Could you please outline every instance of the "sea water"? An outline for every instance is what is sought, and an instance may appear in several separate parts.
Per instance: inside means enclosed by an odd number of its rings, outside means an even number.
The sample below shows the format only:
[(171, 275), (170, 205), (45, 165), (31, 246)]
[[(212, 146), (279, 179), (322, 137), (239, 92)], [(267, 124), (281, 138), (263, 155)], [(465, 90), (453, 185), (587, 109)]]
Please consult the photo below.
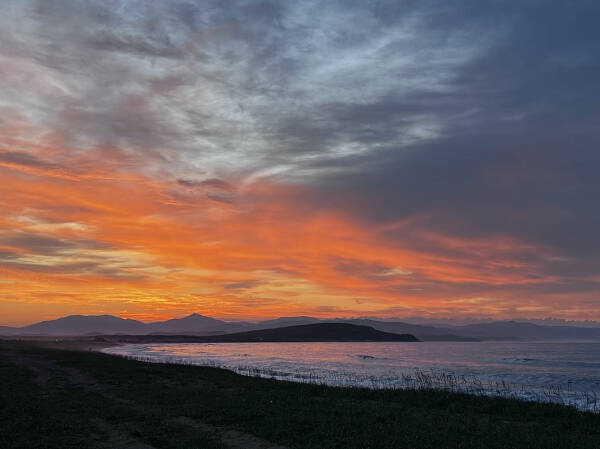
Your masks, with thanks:
[(377, 388), (442, 388), (484, 394), (565, 403), (589, 410), (600, 410), (600, 342), (566, 342), (356, 342), (332, 343), (239, 343), (131, 344), (106, 348), (105, 352), (152, 362), (184, 363), (225, 368), (243, 374), (301, 382), (321, 383), (326, 385)]

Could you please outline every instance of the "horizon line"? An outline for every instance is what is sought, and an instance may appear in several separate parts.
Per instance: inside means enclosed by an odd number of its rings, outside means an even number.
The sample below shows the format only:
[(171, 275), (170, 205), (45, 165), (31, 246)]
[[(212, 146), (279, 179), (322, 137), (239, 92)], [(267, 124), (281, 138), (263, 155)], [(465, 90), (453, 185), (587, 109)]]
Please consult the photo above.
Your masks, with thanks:
[(0, 324), (0, 327), (19, 328), (23, 328), (45, 322), (49, 322), (71, 317), (113, 317), (125, 320), (131, 320), (139, 322), (143, 324), (151, 324), (186, 318), (196, 315), (228, 323), (243, 323), (245, 322), (253, 324), (280, 319), (298, 319), (302, 318), (322, 320), (359, 320), (363, 319), (381, 321), (405, 321), (411, 324), (422, 324), (420, 323), (411, 323), (405, 320), (419, 320), (425, 322), (449, 322), (442, 325), (450, 326), (460, 326), (470, 324), (478, 324), (498, 322), (519, 322), (543, 325), (545, 323), (558, 322), (557, 326), (582, 327), (597, 327), (595, 326), (581, 326), (581, 324), (593, 324), (600, 327), (600, 321), (594, 320), (571, 320), (563, 318), (550, 317), (538, 318), (497, 318), (487, 317), (483, 318), (471, 317), (458, 318), (442, 317), (425, 317), (417, 315), (387, 317), (366, 315), (356, 316), (345, 316), (323, 317), (308, 315), (297, 315), (279, 316), (267, 318), (248, 318), (232, 319), (216, 316), (207, 315), (196, 312), (191, 312), (185, 315), (149, 321), (128, 316), (123, 317), (119, 315), (106, 313), (94, 314), (71, 314), (44, 319), (26, 324), (17, 325), (13, 324)]

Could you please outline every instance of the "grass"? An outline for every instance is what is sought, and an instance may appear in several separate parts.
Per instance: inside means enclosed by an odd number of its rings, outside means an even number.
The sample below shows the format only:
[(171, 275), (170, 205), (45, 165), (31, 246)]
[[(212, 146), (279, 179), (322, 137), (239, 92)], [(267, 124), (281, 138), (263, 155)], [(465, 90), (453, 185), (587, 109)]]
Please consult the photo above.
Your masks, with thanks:
[(506, 381), (482, 380), (475, 376), (458, 375), (445, 372), (416, 370), (396, 374), (392, 377), (383, 377), (331, 371), (324, 374), (317, 370), (306, 372), (285, 372), (268, 368), (245, 365), (233, 365), (209, 359), (189, 359), (176, 356), (159, 355), (122, 355), (126, 358), (151, 363), (164, 363), (186, 365), (199, 365), (227, 369), (246, 376), (263, 377), (280, 380), (343, 387), (358, 387), (389, 390), (396, 389), (427, 390), (441, 390), (465, 393), (475, 395), (527, 400), (546, 403), (553, 403), (575, 407), (582, 411), (600, 412), (600, 396), (597, 391), (582, 391), (572, 390), (569, 383), (552, 385), (542, 389)]
[[(49, 349), (18, 343), (0, 343), (0, 448), (50, 448), (125, 447), (188, 448), (261, 447), (253, 437), (291, 448), (594, 448), (600, 447), (600, 414), (580, 412), (571, 407), (424, 389), (414, 390), (378, 390), (354, 388), (336, 388), (247, 377), (216, 368), (148, 363), (98, 353)], [(232, 430), (237, 431), (240, 438), (232, 438)]]

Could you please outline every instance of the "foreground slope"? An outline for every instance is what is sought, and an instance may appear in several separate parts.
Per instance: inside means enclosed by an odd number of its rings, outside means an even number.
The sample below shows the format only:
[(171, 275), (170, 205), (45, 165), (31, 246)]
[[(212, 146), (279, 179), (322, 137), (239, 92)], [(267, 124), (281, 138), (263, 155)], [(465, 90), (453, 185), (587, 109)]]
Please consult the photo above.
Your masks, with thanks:
[(420, 391), (348, 389), (282, 382), (266, 379), (243, 377), (221, 369), (179, 365), (150, 364), (97, 353), (45, 349), (0, 341), (0, 445), (3, 449), (126, 448), (266, 448), (325, 449), (332, 448), (491, 449), (593, 449), (600, 447), (600, 415), (580, 412), (561, 406), (426, 390)]

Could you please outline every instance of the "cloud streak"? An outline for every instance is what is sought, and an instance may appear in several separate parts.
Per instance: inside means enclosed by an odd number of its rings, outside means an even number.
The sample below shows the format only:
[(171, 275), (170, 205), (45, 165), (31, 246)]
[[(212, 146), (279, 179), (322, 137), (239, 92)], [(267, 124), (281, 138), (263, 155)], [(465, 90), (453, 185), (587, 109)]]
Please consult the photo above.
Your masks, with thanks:
[(600, 9), (594, 2), (529, 1), (516, 4), (462, 0), (450, 7), (441, 0), (364, 3), (304, 1), (284, 4), (279, 2), (75, 1), (37, 1), (10, 3), (0, 19), (0, 255), (0, 302), (63, 301), (63, 309), (110, 311), (136, 316), (166, 316), (188, 309), (229, 316), (269, 316), (295, 313), (377, 315), (404, 313), (514, 317), (599, 318), (600, 248), (596, 230), (600, 228), (598, 165), (600, 70), (597, 60), (600, 38), (594, 19)]

